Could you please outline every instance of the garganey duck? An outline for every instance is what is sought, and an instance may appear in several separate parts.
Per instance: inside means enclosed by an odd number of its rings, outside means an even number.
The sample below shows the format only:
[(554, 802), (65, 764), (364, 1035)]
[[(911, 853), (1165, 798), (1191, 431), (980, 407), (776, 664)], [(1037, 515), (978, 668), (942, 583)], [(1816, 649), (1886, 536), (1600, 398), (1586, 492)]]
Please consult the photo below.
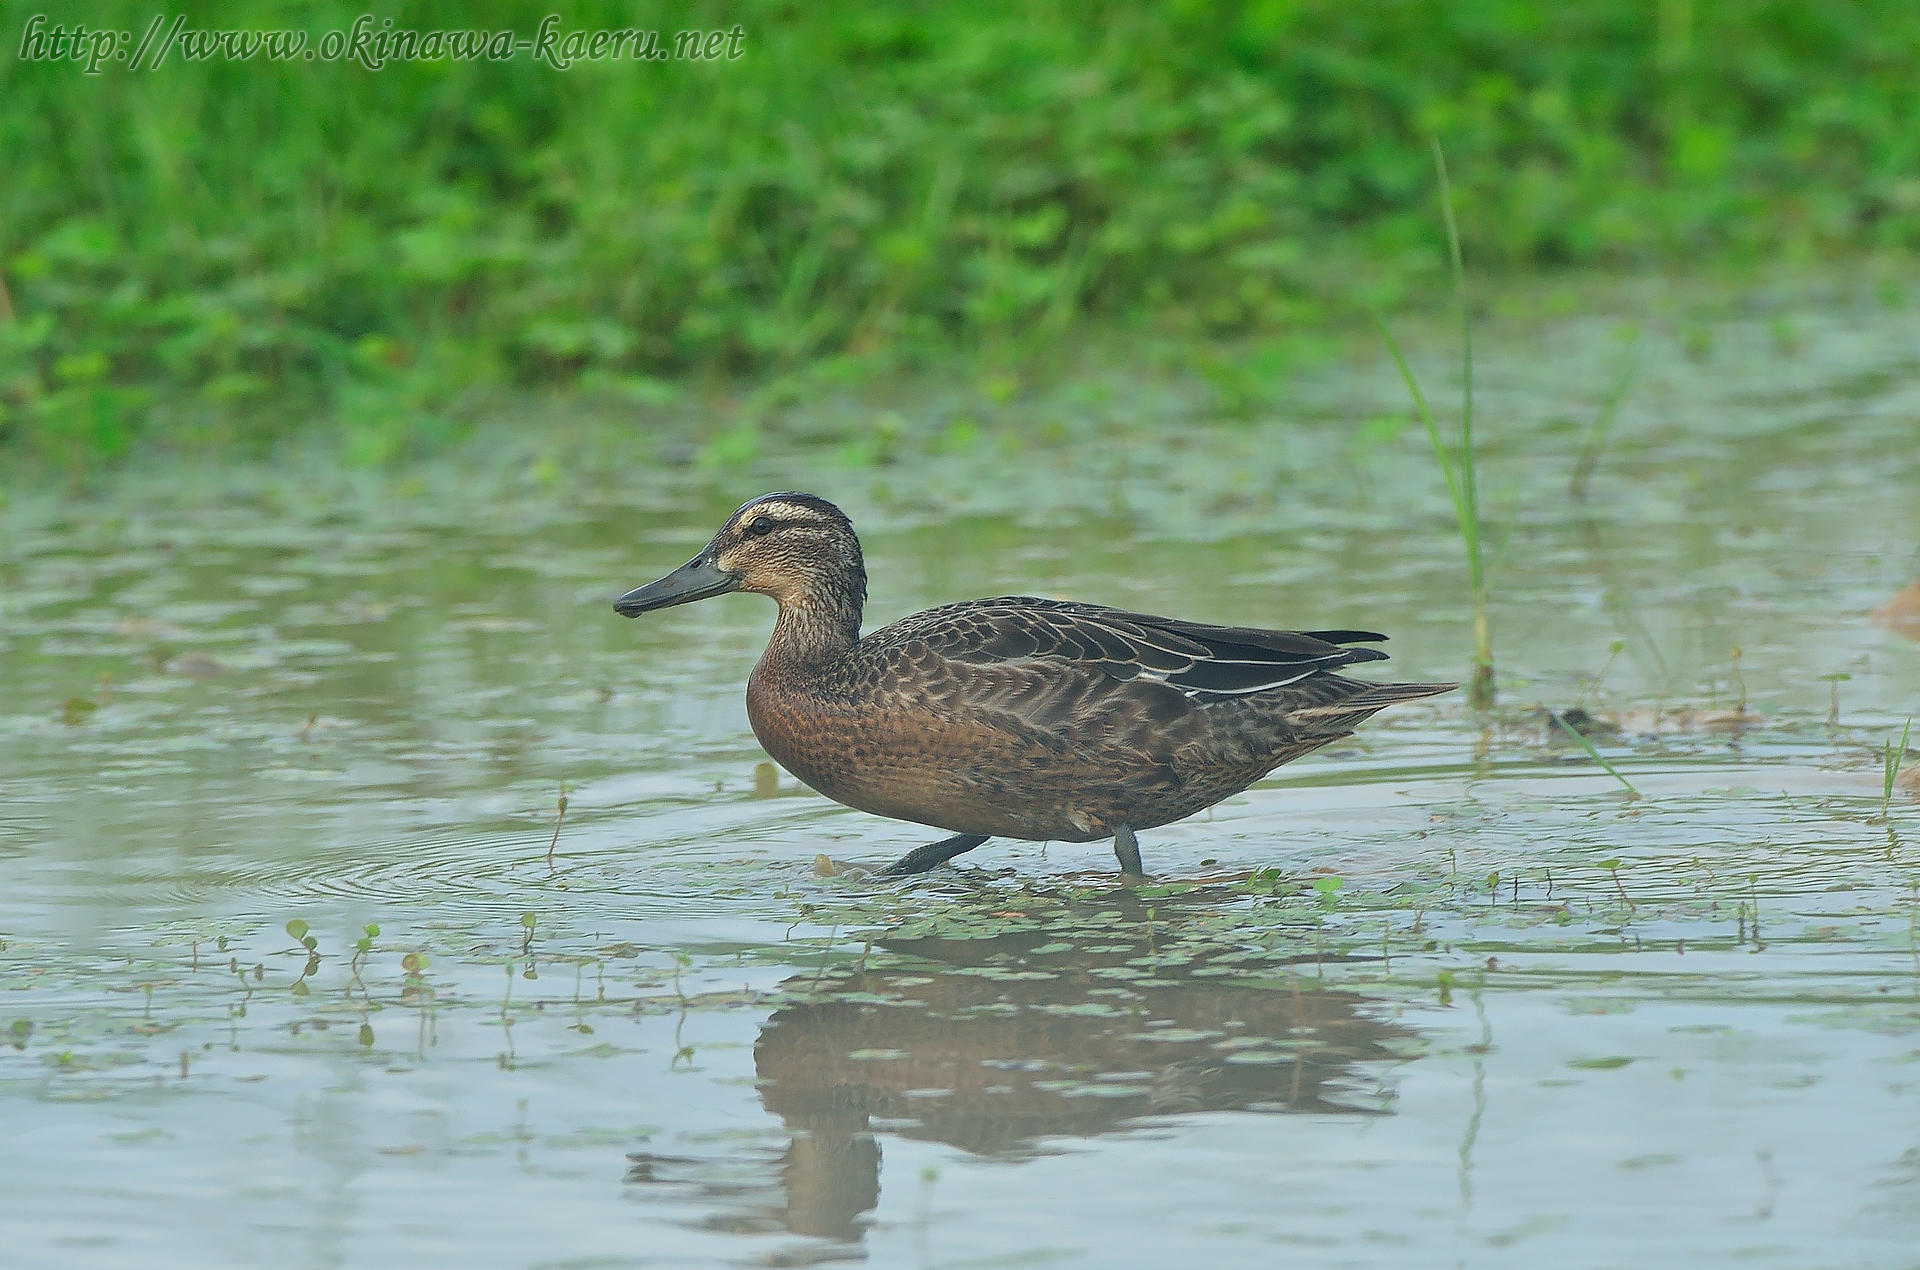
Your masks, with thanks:
[(772, 758), (813, 789), (854, 809), (949, 830), (953, 836), (919, 847), (885, 870), (890, 874), (920, 873), (996, 837), (1084, 842), (1111, 837), (1124, 873), (1143, 876), (1135, 831), (1178, 821), (1247, 788), (1277, 767), (1344, 736), (1385, 706), (1449, 691), (1455, 684), (1362, 683), (1333, 673), (1352, 664), (1385, 659), (1379, 650), (1341, 646), (1386, 638), (1363, 630), (1295, 632), (1209, 625), (1080, 603), (1025, 597), (983, 599), (935, 607), (860, 637), (867, 573), (852, 522), (831, 502), (803, 493), (772, 493), (743, 504), (692, 561), (618, 598), (613, 609), (627, 617), (739, 590), (770, 595), (780, 610), (768, 646), (748, 680), (746, 702), (753, 733)]

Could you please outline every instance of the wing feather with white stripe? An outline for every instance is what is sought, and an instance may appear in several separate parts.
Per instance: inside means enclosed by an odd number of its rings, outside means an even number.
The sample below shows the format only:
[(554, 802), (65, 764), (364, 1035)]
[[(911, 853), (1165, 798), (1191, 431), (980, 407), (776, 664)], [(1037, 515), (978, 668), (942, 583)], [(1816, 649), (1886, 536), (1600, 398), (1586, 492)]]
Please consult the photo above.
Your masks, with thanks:
[(1342, 643), (1384, 641), (1383, 635), (1361, 631), (1293, 632), (1209, 625), (1080, 603), (1025, 597), (1002, 597), (934, 608), (875, 634), (890, 644), (920, 643), (940, 656), (961, 664), (1000, 665), (1059, 659), (1088, 666), (1117, 681), (1140, 679), (1165, 683), (1199, 701), (1250, 695), (1290, 684), (1353, 664), (1384, 659), (1386, 654), (1374, 649), (1341, 647)]

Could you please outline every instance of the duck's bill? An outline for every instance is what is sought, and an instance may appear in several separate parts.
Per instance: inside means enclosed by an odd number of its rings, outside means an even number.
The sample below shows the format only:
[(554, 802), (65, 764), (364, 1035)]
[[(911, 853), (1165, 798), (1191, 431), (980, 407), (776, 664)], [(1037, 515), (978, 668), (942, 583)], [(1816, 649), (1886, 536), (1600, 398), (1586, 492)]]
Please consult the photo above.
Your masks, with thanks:
[(697, 559), (658, 580), (624, 594), (615, 601), (613, 607), (618, 614), (631, 618), (647, 612), (696, 601), (736, 590), (740, 583), (739, 578), (720, 569), (703, 559)]

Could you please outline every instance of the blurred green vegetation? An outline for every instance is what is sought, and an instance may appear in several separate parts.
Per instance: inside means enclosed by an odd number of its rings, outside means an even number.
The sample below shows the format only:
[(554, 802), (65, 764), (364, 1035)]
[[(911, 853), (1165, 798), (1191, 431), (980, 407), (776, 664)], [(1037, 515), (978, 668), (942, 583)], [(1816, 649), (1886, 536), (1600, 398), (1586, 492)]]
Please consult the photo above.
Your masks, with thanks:
[[(958, 352), (1020, 358), (1098, 326), (1138, 325), (1177, 336), (1310, 332), (1357, 299), (1389, 303), (1441, 274), (1429, 137), (1447, 147), (1470, 266), (1477, 271), (1796, 259), (1913, 245), (1920, 234), (1920, 8), (1907, 0), (1306, 0), (1108, 5), (1039, 0), (825, 6), (767, 0), (722, 5), (425, 3), (384, 11), (405, 26), (533, 30), (551, 6), (570, 28), (745, 28), (745, 55), (735, 62), (581, 63), (561, 73), (531, 60), (358, 65), (171, 60), (157, 72), (19, 60), (20, 34), (39, 3), (0, 2), (0, 267), (12, 313), (0, 312), (0, 455), (78, 473), (144, 444), (256, 451), (320, 419), (355, 462), (379, 463), (456, 437), (485, 393), (559, 389), (660, 403), (687, 383), (896, 368)], [(199, 28), (348, 28), (353, 7), (204, 1), (188, 15)], [(131, 5), (72, 5), (53, 20), (141, 31), (158, 9)]]

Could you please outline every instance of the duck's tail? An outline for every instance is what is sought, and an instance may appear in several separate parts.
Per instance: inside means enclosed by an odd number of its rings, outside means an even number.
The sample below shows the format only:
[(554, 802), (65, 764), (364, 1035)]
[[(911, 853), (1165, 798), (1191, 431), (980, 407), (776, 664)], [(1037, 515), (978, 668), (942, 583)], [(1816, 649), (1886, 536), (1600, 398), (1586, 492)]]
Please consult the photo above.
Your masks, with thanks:
[(1392, 705), (1449, 692), (1458, 687), (1456, 683), (1367, 683), (1334, 675), (1321, 675), (1310, 682), (1318, 700), (1308, 701), (1286, 711), (1286, 720), (1302, 732), (1310, 735), (1341, 734), (1349, 732), (1376, 712)]

